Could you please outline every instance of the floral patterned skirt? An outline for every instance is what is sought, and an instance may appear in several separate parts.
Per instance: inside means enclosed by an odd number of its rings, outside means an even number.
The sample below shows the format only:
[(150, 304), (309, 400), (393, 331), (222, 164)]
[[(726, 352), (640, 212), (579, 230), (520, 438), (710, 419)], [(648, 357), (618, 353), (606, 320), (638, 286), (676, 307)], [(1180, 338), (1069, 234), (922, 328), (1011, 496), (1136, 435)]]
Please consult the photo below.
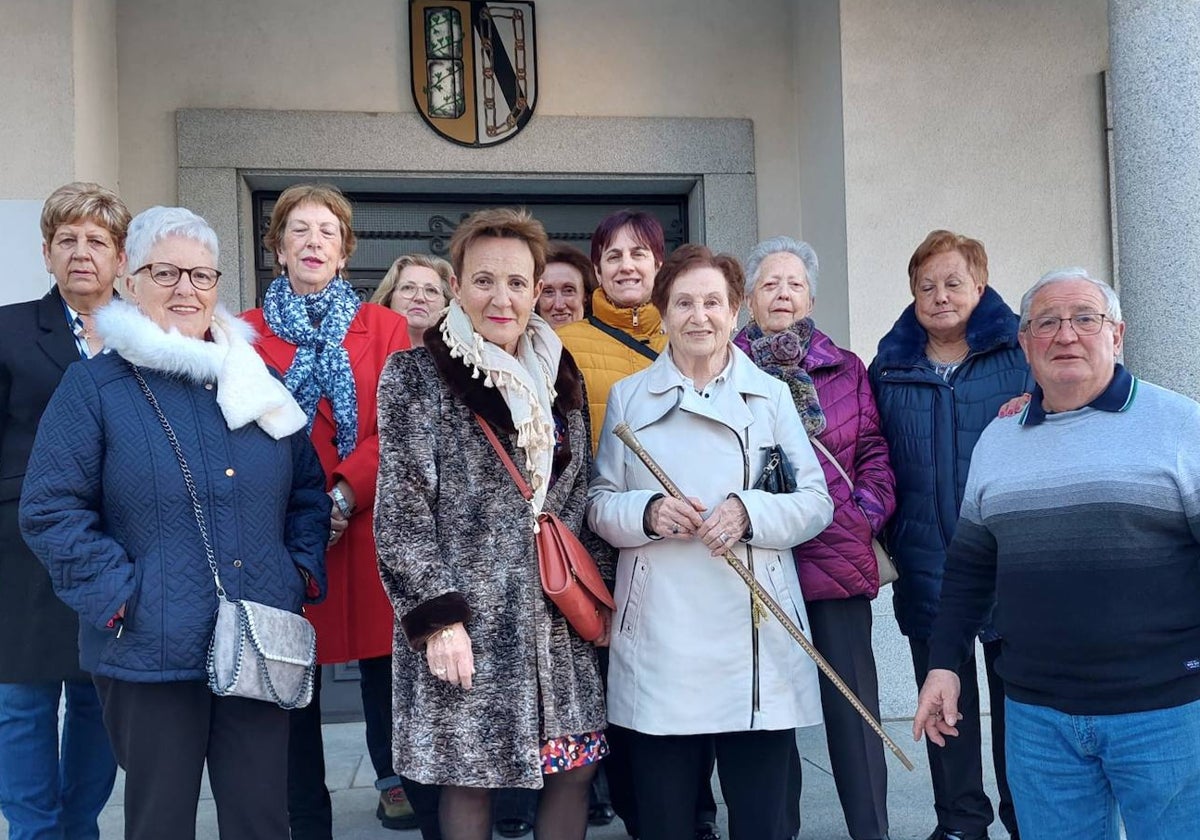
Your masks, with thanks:
[(561, 736), (543, 741), (540, 750), (541, 768), (543, 775), (570, 770), (589, 765), (600, 760), (609, 754), (609, 749), (604, 733), (599, 730), (591, 732)]

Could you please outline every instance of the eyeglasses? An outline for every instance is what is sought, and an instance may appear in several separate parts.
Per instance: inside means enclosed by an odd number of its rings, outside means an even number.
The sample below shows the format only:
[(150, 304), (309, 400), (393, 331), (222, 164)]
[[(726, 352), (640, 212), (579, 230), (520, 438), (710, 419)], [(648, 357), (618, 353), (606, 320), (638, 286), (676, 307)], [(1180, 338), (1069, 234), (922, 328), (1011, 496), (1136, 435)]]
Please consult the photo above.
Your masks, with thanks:
[(158, 262), (145, 265), (133, 272), (135, 274), (149, 270), (151, 279), (158, 285), (167, 288), (171, 288), (177, 285), (184, 274), (188, 274), (193, 287), (199, 290), (208, 290), (213, 289), (223, 274), (217, 269), (206, 267), (183, 268), (169, 263)]
[(1107, 315), (1098, 313), (1082, 313), (1069, 317), (1045, 316), (1033, 318), (1026, 323), (1025, 327), (1035, 338), (1051, 338), (1057, 335), (1062, 324), (1069, 322), (1073, 330), (1077, 335), (1084, 336), (1094, 335), (1100, 332), (1106, 320), (1111, 320)]
[(404, 283), (395, 288), (395, 296), (406, 299), (414, 299), (419, 293), (423, 298), (432, 299), (445, 299), (442, 288), (438, 286), (420, 286), (410, 283)]

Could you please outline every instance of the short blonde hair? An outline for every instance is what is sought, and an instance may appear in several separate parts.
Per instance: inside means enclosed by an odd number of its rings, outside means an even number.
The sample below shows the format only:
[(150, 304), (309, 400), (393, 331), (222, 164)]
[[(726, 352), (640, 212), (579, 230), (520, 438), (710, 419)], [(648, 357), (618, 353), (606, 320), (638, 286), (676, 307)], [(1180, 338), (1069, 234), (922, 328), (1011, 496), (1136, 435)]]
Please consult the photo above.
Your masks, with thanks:
[(463, 269), (463, 261), (466, 249), (478, 239), (489, 237), (519, 239), (528, 246), (534, 261), (534, 273), (530, 279), (535, 282), (539, 281), (544, 273), (549, 242), (543, 225), (525, 209), (496, 208), (477, 211), (472, 214), (457, 227), (450, 241), (451, 261), (455, 274), (461, 278)]
[(396, 259), (383, 278), (372, 297), (370, 302), (389, 307), (400, 277), (405, 268), (416, 266), (427, 268), (436, 272), (440, 278), (443, 296), (447, 301), (453, 297), (450, 285), (450, 279), (453, 275), (453, 269), (449, 262), (439, 257), (423, 254), (407, 254)]
[(358, 243), (352, 225), (352, 208), (350, 202), (338, 188), (329, 184), (296, 184), (283, 191), (275, 203), (263, 243), (272, 252), (277, 272), (286, 268), (278, 261), (278, 251), (283, 239), (284, 229), (291, 212), (300, 205), (310, 203), (326, 207), (337, 217), (341, 229), (343, 257), (348, 263)]
[(44, 242), (49, 244), (60, 225), (85, 221), (90, 221), (106, 229), (112, 237), (119, 252), (124, 249), (131, 215), (125, 204), (114, 192), (96, 183), (90, 182), (73, 182), (58, 188), (49, 196), (44, 204), (40, 219), (40, 226)]

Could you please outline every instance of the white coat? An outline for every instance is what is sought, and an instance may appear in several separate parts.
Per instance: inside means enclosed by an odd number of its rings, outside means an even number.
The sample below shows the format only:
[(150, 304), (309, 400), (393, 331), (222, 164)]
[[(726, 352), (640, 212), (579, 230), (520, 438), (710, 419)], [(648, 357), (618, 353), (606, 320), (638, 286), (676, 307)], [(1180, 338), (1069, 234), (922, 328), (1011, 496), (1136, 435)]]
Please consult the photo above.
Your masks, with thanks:
[[(740, 542), (734, 551), (742, 562), (752, 564), (756, 577), (807, 634), (808, 620), (790, 548), (817, 535), (832, 522), (833, 507), (824, 478), (787, 388), (730, 344), (732, 359), (724, 381), (710, 384), (707, 398), (695, 392), (665, 351), (648, 369), (619, 381), (610, 392), (589, 495), (589, 525), (620, 551), (616, 580), (608, 696), (609, 721), (645, 734), (672, 735), (785, 729), (822, 722), (817, 667), (773, 616), (754, 626), (749, 589), (723, 558), (714, 558), (700, 541), (651, 540), (642, 528), (645, 508), (662, 487), (637, 457), (611, 431), (618, 423), (627, 422), (648, 452), (687, 496), (698, 497), (709, 510), (734, 493), (749, 513), (752, 536), (748, 545)], [(764, 447), (781, 444), (794, 468), (798, 487), (794, 493), (774, 495), (751, 488), (765, 467)]]

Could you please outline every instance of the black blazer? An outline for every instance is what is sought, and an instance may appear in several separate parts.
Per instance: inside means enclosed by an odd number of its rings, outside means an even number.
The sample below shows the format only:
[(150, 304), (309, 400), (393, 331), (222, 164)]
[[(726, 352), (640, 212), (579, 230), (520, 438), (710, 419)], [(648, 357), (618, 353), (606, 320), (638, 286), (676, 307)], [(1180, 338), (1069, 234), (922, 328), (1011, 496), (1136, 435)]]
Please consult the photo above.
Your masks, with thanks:
[(39, 421), (67, 366), (80, 360), (75, 338), (66, 320), (62, 297), (56, 287), (41, 299), (0, 307), (0, 538), (0, 682), (30, 682), (88, 678), (79, 668), (77, 615), (55, 596), (48, 573), (23, 542), (18, 525), (18, 509), (22, 485)]

